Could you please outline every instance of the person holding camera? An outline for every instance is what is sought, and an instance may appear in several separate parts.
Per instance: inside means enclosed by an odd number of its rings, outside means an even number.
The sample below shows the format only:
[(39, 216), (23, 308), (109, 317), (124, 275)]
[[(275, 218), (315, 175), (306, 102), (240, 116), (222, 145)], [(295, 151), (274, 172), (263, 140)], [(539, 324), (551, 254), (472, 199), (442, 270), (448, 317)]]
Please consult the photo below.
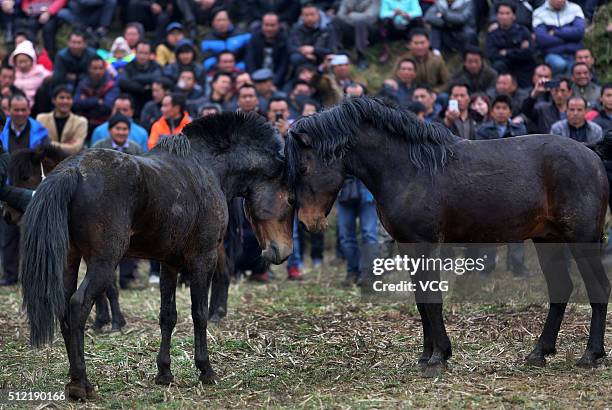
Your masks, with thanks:
[[(567, 110), (567, 104), (569, 99), (572, 95), (572, 82), (567, 78), (561, 78), (558, 80), (539, 80), (536, 84), (528, 97), (524, 102), (522, 106), (522, 113), (533, 123), (532, 130), (535, 133), (548, 133), (554, 123), (562, 119)], [(543, 94), (549, 94), (551, 98), (549, 98), (550, 101), (540, 98)]]

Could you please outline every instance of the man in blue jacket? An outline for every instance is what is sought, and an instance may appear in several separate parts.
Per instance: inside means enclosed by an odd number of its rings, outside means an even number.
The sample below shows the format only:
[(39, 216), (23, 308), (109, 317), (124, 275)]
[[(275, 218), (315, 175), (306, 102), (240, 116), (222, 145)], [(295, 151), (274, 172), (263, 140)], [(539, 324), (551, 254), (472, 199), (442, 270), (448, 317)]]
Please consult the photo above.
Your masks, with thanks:
[(245, 69), (244, 59), (246, 51), (246, 46), (251, 37), (251, 33), (246, 32), (242, 32), (235, 27), (229, 17), (228, 11), (224, 9), (219, 9), (214, 14), (212, 24), (213, 30), (207, 34), (201, 44), (201, 49), (204, 55), (204, 60), (203, 64), (205, 69), (208, 70), (217, 64), (217, 57), (223, 51), (231, 51), (235, 56), (237, 61), (236, 66), (242, 70)]

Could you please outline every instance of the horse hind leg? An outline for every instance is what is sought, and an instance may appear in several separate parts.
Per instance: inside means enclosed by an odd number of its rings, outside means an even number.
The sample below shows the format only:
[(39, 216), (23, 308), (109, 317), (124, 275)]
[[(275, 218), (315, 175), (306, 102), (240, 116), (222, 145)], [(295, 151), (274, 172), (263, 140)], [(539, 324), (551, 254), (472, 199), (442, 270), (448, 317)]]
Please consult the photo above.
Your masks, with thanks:
[(558, 243), (546, 243), (536, 238), (534, 241), (540, 264), (546, 280), (549, 297), (549, 310), (543, 330), (534, 349), (525, 359), (528, 365), (543, 367), (546, 363), (545, 356), (556, 354), (556, 342), (567, 304), (573, 290), (573, 285), (569, 274), (568, 265), (568, 260), (566, 252), (566, 245)]
[(67, 262), (64, 277), (64, 293), (66, 304), (66, 309), (64, 310), (64, 314), (59, 320), (61, 332), (63, 337), (67, 354), (70, 358), (70, 340), (71, 335), (69, 310), (70, 300), (77, 288), (78, 278), (78, 272), (81, 260), (81, 256), (75, 249), (71, 249), (67, 257)]
[(92, 325), (93, 330), (97, 333), (101, 333), (104, 326), (111, 323), (111, 318), (107, 301), (107, 298), (105, 294), (100, 294), (95, 298), (95, 302), (96, 312), (94, 321)]
[(159, 385), (168, 385), (174, 382), (174, 377), (170, 369), (171, 364), (170, 349), (172, 333), (176, 324), (177, 319), (176, 302), (176, 292), (178, 269), (164, 263), (161, 265), (160, 278), (160, 293), (161, 297), (160, 314), (159, 320), (161, 332), (161, 342), (156, 361), (158, 369), (158, 372), (155, 379), (155, 383)]
[(223, 248), (223, 244), (221, 244), (218, 253), (217, 265), (212, 280), (211, 295), (208, 320), (213, 323), (220, 323), (223, 318), (227, 315), (227, 303), (230, 280), (229, 264), (225, 262), (227, 257)]
[(106, 291), (106, 296), (110, 303), (112, 318), (112, 331), (119, 331), (126, 325), (126, 321), (121, 311), (119, 303), (119, 293), (117, 285), (115, 280), (113, 279), (109, 285)]

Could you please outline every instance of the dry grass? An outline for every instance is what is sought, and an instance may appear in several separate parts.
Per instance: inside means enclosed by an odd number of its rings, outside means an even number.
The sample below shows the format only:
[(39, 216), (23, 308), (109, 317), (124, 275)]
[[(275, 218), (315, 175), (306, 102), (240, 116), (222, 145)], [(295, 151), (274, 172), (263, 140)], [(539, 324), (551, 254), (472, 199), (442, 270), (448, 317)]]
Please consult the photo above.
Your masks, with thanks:
[[(230, 315), (222, 325), (208, 329), (212, 363), (220, 379), (217, 386), (197, 385), (198, 374), (193, 363), (193, 336), (188, 289), (179, 289), (177, 296), (179, 319), (173, 338), (172, 365), (177, 385), (169, 387), (156, 386), (153, 381), (156, 372), (155, 357), (160, 338), (157, 320), (159, 297), (156, 289), (121, 292), (121, 302), (129, 324), (123, 333), (95, 334), (88, 330), (86, 337), (86, 356), (89, 376), (101, 398), (85, 404), (66, 403), (66, 407), (113, 408), (206, 408), (304, 407), (308, 408), (513, 407), (561, 408), (570, 407), (603, 408), (612, 404), (612, 370), (606, 365), (594, 370), (581, 370), (572, 365), (586, 344), (589, 308), (580, 304), (570, 307), (559, 338), (559, 352), (543, 370), (523, 366), (522, 359), (532, 347), (542, 325), (545, 313), (544, 306), (448, 304), (445, 318), (454, 349), (449, 372), (438, 379), (422, 379), (414, 363), (420, 351), (421, 335), (420, 321), (413, 305), (401, 303), (375, 304), (364, 302), (357, 290), (339, 289), (337, 285), (342, 276), (334, 267), (321, 274), (310, 273), (304, 283), (290, 283), (281, 278), (268, 285), (237, 284), (231, 288)], [(34, 350), (28, 346), (28, 328), (20, 308), (20, 297), (14, 289), (0, 289), (0, 387), (62, 390), (67, 380), (67, 359), (62, 342), (58, 340), (49, 348)], [(608, 334), (606, 346), (612, 346), (612, 337)]]

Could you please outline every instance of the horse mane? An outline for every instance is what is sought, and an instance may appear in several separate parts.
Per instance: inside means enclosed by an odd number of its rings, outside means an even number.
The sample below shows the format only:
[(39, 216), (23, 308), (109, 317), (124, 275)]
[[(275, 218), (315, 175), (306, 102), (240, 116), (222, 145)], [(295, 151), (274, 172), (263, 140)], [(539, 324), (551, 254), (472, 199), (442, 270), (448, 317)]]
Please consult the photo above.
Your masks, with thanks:
[[(457, 137), (440, 124), (426, 123), (420, 120), (413, 114), (379, 98), (361, 97), (348, 99), (335, 106), (316, 114), (298, 119), (291, 127), (290, 133), (296, 134), (303, 133), (308, 135), (317, 154), (324, 164), (329, 164), (343, 158), (355, 143), (359, 133), (365, 124), (377, 129), (386, 131), (391, 138), (395, 138), (405, 143), (408, 153), (407, 159), (418, 169), (425, 169), (432, 175), (438, 167), (443, 167), (452, 153), (450, 146), (457, 141)], [(286, 156), (288, 160), (288, 173), (294, 182), (300, 170), (290, 169), (299, 165), (299, 148), (293, 138), (288, 138), (286, 146)]]
[(228, 152), (238, 146), (243, 146), (253, 149), (269, 150), (271, 145), (277, 153), (282, 149), (282, 142), (274, 128), (259, 114), (238, 112), (234, 113), (225, 112), (196, 119), (187, 125), (180, 134), (160, 140), (155, 149), (164, 150), (184, 157), (190, 153), (194, 144), (201, 146), (210, 153), (216, 155)]
[(34, 163), (40, 163), (45, 158), (49, 158), (56, 159), (58, 163), (64, 159), (71, 155), (71, 154), (59, 146), (51, 144), (47, 144), (29, 149), (22, 149), (17, 151), (11, 155), (11, 159), (8, 171), (8, 177), (14, 182), (24, 178), (28, 178), (32, 175)]

